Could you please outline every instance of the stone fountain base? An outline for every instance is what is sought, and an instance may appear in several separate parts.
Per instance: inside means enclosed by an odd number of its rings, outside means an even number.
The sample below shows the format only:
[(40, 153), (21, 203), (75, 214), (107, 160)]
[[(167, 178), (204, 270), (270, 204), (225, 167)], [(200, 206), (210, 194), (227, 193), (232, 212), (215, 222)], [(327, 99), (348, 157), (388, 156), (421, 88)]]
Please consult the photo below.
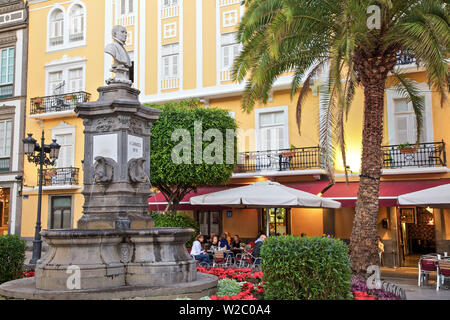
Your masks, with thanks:
[(195, 260), (187, 253), (185, 245), (194, 230), (171, 228), (155, 228), (143, 230), (58, 230), (42, 231), (41, 235), (50, 247), (46, 254), (37, 264), (35, 278), (17, 280), (5, 283), (0, 286), (0, 295), (13, 298), (30, 299), (116, 299), (149, 298), (156, 299), (187, 296), (193, 298), (214, 294), (217, 288), (217, 277), (197, 273)]
[(35, 278), (28, 278), (11, 281), (0, 285), (0, 295), (10, 299), (49, 300), (122, 300), (126, 299), (145, 300), (169, 300), (187, 297), (193, 299), (198, 299), (205, 296), (210, 296), (216, 294), (217, 290), (217, 277), (207, 274), (199, 273), (195, 281), (176, 284), (171, 284), (159, 286), (123, 286), (115, 288), (103, 289), (77, 290), (63, 290), (59, 291), (55, 290), (51, 291), (36, 289), (36, 283)]

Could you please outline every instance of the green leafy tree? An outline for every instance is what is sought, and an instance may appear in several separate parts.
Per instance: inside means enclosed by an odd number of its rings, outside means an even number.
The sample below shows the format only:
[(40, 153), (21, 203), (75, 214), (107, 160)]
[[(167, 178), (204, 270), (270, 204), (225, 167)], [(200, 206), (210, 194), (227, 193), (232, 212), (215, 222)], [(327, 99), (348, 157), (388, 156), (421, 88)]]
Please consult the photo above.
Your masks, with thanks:
[(362, 139), (361, 175), (350, 247), (352, 271), (364, 274), (369, 265), (378, 264), (377, 253), (377, 230), (378, 200), (382, 163), (381, 145), (383, 136), (384, 91), (389, 74), (394, 74), (396, 89), (411, 101), (416, 115), (419, 136), (421, 131), (423, 104), (419, 91), (412, 81), (396, 71), (397, 58), (402, 54), (414, 57), (427, 71), (429, 85), (441, 94), (441, 106), (445, 102), (448, 89), (448, 62), (450, 40), (448, 6), (441, 0), (331, 0), (324, 1), (309, 0), (244, 0), (246, 11), (239, 28), (238, 39), (243, 45), (243, 50), (235, 62), (233, 73), (236, 81), (248, 80), (243, 97), (242, 108), (249, 112), (257, 101), (267, 102), (269, 92), (276, 78), (288, 71), (293, 72), (291, 95), (299, 94), (297, 105), (297, 121), (300, 133), (301, 112), (304, 98), (307, 94), (311, 80), (321, 72), (327, 79), (322, 89), (323, 95), (321, 102), (322, 114), (320, 128), (320, 136), (324, 162), (333, 181), (333, 162), (335, 150), (339, 149), (346, 168), (344, 125), (356, 88), (361, 87), (364, 93), (364, 106), (364, 117)]
[(151, 105), (151, 107), (162, 109), (160, 117), (154, 124), (152, 128), (151, 149), (150, 159), (151, 163), (151, 184), (162, 192), (168, 203), (165, 212), (176, 212), (180, 202), (186, 194), (192, 191), (196, 191), (197, 187), (203, 185), (223, 185), (231, 178), (236, 162), (236, 122), (225, 110), (213, 108), (200, 108), (198, 100), (186, 100), (179, 102), (170, 102), (163, 105)]

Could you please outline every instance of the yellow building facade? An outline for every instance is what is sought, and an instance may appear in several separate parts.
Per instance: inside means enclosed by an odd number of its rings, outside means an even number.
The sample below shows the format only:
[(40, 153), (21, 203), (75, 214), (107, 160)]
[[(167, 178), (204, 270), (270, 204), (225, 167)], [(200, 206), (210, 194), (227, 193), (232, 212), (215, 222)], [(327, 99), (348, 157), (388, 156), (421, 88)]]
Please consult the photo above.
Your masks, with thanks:
[[(73, 228), (81, 216), (84, 200), (82, 196), (83, 125), (72, 110), (78, 102), (97, 99), (97, 89), (110, 75), (111, 58), (103, 54), (103, 47), (112, 41), (110, 29), (117, 24), (125, 26), (128, 32), (127, 49), (133, 62), (131, 74), (135, 87), (141, 91), (140, 100), (144, 103), (158, 103), (195, 97), (199, 99), (205, 108), (216, 107), (228, 110), (235, 119), (240, 130), (238, 138), (241, 164), (237, 166), (229, 185), (241, 185), (263, 179), (269, 179), (310, 192), (343, 201), (344, 208), (332, 211), (319, 209), (284, 209), (271, 213), (270, 229), (272, 234), (319, 235), (326, 233), (348, 240), (351, 232), (359, 173), (363, 114), (363, 92), (357, 91), (346, 126), (347, 159), (350, 172), (350, 187), (345, 187), (343, 169), (339, 155), (335, 165), (337, 183), (323, 192), (329, 184), (319, 154), (320, 85), (325, 79), (317, 78), (305, 102), (300, 135), (296, 123), (296, 96), (292, 100), (289, 93), (291, 75), (287, 74), (276, 81), (267, 104), (257, 104), (251, 113), (241, 111), (241, 97), (246, 83), (234, 83), (231, 78), (232, 65), (241, 48), (235, 37), (241, 18), (245, 11), (239, 0), (87, 0), (47, 1), (29, 1), (30, 19), (27, 116), (26, 129), (38, 140), (43, 129), (48, 142), (54, 137), (62, 146), (60, 158), (54, 168), (46, 171), (42, 211), (43, 228)], [(414, 117), (410, 105), (390, 87), (385, 90), (384, 165), (380, 201), (379, 231), (389, 253), (389, 265), (405, 264), (406, 256), (424, 249), (418, 242), (445, 249), (450, 245), (450, 231), (449, 227), (450, 212), (445, 209), (432, 211), (434, 240), (424, 239), (424, 230), (417, 223), (414, 228), (400, 219), (409, 212), (395, 205), (396, 190), (419, 190), (421, 185), (432, 186), (446, 182), (450, 175), (445, 156), (450, 135), (446, 119), (450, 118), (450, 108), (440, 106), (440, 96), (426, 85), (426, 72), (408, 57), (399, 57), (398, 67), (404, 70), (421, 88), (425, 101), (425, 121), (422, 144), (415, 154), (402, 154), (397, 146), (406, 142), (415, 144)], [(256, 238), (258, 230), (267, 230), (262, 210), (198, 210), (185, 205), (182, 209), (199, 221), (202, 234), (228, 232), (249, 240)], [(33, 237), (37, 203), (37, 168), (25, 161), (22, 224), (22, 237)], [(149, 201), (151, 209), (162, 210), (165, 204), (153, 196)], [(411, 208), (415, 216), (426, 215), (422, 209)]]

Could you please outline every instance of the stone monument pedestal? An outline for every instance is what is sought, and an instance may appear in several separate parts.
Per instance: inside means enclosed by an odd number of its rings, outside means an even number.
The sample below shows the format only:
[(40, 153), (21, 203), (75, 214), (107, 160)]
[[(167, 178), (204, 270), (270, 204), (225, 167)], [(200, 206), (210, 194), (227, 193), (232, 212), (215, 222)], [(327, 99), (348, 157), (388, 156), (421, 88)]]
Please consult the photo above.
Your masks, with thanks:
[(77, 106), (75, 110), (78, 117), (82, 118), (85, 128), (85, 155), (83, 163), (84, 177), (84, 191), (85, 203), (83, 207), (83, 216), (78, 222), (78, 229), (92, 230), (107, 229), (123, 230), (128, 229), (145, 229), (152, 228), (154, 224), (148, 213), (148, 199), (150, 186), (150, 132), (153, 122), (158, 119), (160, 110), (155, 109), (141, 105), (138, 99), (140, 91), (133, 88), (128, 84), (114, 83), (107, 86), (98, 88), (99, 96), (98, 101), (83, 103)]
[(197, 298), (215, 293), (217, 289), (217, 277), (205, 274), (197, 274), (195, 261), (187, 252), (185, 245), (193, 233), (193, 229), (154, 228), (154, 223), (148, 213), (148, 199), (150, 192), (150, 129), (161, 111), (141, 105), (138, 98), (140, 91), (132, 88), (126, 70), (130, 60), (123, 45), (126, 41), (126, 28), (117, 25), (113, 29), (114, 42), (104, 50), (115, 58), (112, 69), (116, 77), (107, 81), (108, 85), (98, 88), (99, 97), (97, 101), (79, 104), (75, 110), (77, 116), (83, 119), (85, 136), (83, 168), (84, 172), (83, 193), (85, 200), (82, 217), (78, 222), (78, 230), (45, 230), (40, 233), (50, 247), (46, 254), (37, 264), (35, 278), (15, 280), (0, 285), (0, 295), (24, 299), (111, 299), (192, 297)]

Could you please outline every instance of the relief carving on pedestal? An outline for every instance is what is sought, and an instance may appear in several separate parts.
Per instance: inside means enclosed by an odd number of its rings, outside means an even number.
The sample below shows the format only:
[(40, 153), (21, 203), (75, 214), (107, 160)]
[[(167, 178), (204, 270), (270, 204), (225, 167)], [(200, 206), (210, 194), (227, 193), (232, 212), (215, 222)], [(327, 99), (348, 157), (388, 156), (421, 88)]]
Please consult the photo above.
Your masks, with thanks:
[(114, 167), (112, 163), (114, 161), (103, 157), (99, 156), (95, 158), (94, 169), (94, 182), (96, 183), (103, 184), (107, 184), (111, 182), (113, 178), (114, 171)]
[(144, 164), (146, 160), (147, 159), (141, 158), (137, 158), (139, 159), (131, 159), (128, 163), (128, 171), (129, 177), (131, 182), (135, 184), (140, 183), (145, 183), (149, 182), (149, 178), (147, 174), (145, 173)]
[(102, 132), (111, 131), (112, 128), (114, 124), (114, 120), (111, 118), (101, 118), (96, 121), (96, 126), (95, 130), (98, 132)]

